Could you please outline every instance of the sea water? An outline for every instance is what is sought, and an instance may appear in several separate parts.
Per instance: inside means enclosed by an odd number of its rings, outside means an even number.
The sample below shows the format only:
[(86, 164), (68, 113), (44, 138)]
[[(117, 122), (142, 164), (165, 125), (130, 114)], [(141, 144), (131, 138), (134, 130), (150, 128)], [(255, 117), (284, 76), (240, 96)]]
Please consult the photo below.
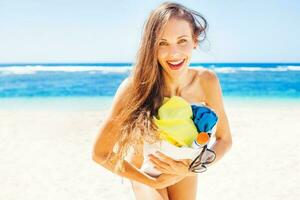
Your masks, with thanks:
[[(75, 104), (77, 108), (107, 108), (110, 104), (113, 97), (120, 83), (131, 73), (133, 63), (32, 63), (19, 63), (17, 64), (0, 64), (0, 108), (16, 108), (32, 104), (46, 106), (58, 106), (64, 104), (62, 107)], [(215, 71), (219, 78), (222, 89), (224, 99), (243, 100), (251, 99), (255, 101), (263, 100), (278, 101), (300, 101), (300, 63), (192, 63), (190, 68), (207, 68)]]

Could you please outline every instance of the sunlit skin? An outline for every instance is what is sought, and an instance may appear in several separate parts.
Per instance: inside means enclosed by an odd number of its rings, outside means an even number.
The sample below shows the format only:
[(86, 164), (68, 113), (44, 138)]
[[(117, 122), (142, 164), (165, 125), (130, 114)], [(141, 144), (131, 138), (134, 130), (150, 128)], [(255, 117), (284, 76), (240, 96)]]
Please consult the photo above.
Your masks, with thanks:
[[(175, 18), (171, 18), (163, 29), (161, 35), (157, 38), (158, 42), (157, 50), (157, 60), (163, 69), (163, 77), (165, 81), (163, 92), (163, 96), (171, 97), (175, 95), (180, 96), (190, 103), (195, 102), (204, 102), (213, 109), (215, 110), (219, 118), (218, 123), (218, 128), (215, 133), (216, 141), (211, 149), (217, 154), (214, 163), (221, 159), (231, 146), (232, 142), (230, 130), (226, 114), (224, 110), (221, 87), (218, 78), (213, 71), (206, 69), (191, 69), (189, 65), (192, 55), (193, 50), (197, 47), (198, 43), (193, 34), (191, 24), (183, 19)], [(162, 174), (158, 177), (152, 177), (140, 171), (144, 159), (143, 152), (138, 152), (132, 155), (129, 162), (124, 161), (125, 171), (118, 175), (131, 179), (133, 190), (137, 199), (142, 200), (150, 199), (171, 200), (196, 200), (198, 179), (196, 174), (189, 171), (188, 168), (191, 160), (175, 160), (158, 151), (155, 155), (149, 155), (149, 159), (153, 164)], [(112, 138), (117, 138), (119, 131), (111, 131), (115, 124), (114, 117), (117, 110), (121, 109), (127, 105), (122, 104), (122, 98), (129, 92), (130, 84), (129, 79), (125, 79), (119, 88), (112, 107), (112, 114), (104, 122), (100, 130), (100, 135), (94, 149), (93, 159), (106, 168), (112, 171), (114, 170), (110, 165), (106, 164), (107, 152), (111, 152), (113, 146)], [(182, 67), (175, 70), (173, 66), (177, 66), (176, 62), (184, 60)], [(204, 138), (199, 138), (199, 142), (205, 142)], [(168, 62), (174, 63), (169, 66)]]
[[(187, 85), (185, 77), (187, 77), (188, 73), (188, 66), (190, 62), (192, 54), (193, 49), (195, 49), (198, 43), (193, 36), (191, 26), (186, 20), (182, 19), (175, 18), (171, 18), (166, 25), (163, 31), (158, 43), (158, 49), (157, 58), (159, 62), (164, 70), (164, 75), (167, 85), (171, 86), (170, 91), (174, 88), (178, 88), (180, 86)], [(184, 66), (177, 70), (172, 70), (167, 63), (168, 60), (170, 62), (175, 61), (179, 61), (184, 59)]]
[(157, 151), (159, 152), (155, 152), (159, 155), (157, 156), (155, 156), (152, 154), (149, 155), (149, 159), (152, 163), (155, 169), (156, 169), (165, 174), (171, 174), (180, 176), (184, 177), (190, 175), (195, 175), (195, 174), (189, 171), (188, 168), (191, 161), (192, 160), (174, 160), (161, 152)]
[[(180, 90), (180, 86), (187, 85), (186, 80), (188, 80), (187, 75), (188, 77), (188, 68), (191, 58), (193, 49), (195, 49), (197, 45), (197, 41), (193, 37), (191, 26), (186, 20), (175, 18), (171, 18), (166, 25), (162, 34), (161, 38), (159, 38), (157, 58), (164, 70), (164, 76), (167, 84), (170, 88)], [(183, 177), (194, 174), (187, 169), (191, 160), (174, 160), (166, 155), (160, 152), (158, 152), (159, 157), (154, 155), (149, 155), (149, 160), (153, 163), (154, 167), (163, 173), (168, 174), (173, 174), (178, 175)], [(183, 66), (177, 70), (172, 70), (169, 66), (167, 62), (174, 62), (184, 60)]]
[[(201, 94), (201, 87), (198, 86), (194, 87), (192, 83), (198, 82), (193, 80), (193, 70), (189, 68), (190, 61), (192, 56), (193, 49), (196, 49), (198, 42), (193, 34), (191, 25), (183, 19), (171, 18), (169, 22), (166, 25), (160, 38), (159, 38), (157, 59), (163, 69), (163, 75), (165, 80), (167, 92), (164, 94), (167, 96), (179, 95), (187, 99), (199, 99), (198, 94)], [(155, 180), (159, 183), (163, 183), (160, 188), (150, 193), (154, 196), (159, 192), (160, 197), (167, 200), (172, 199), (196, 199), (197, 189), (197, 175), (194, 173), (189, 171), (189, 166), (192, 161), (188, 159), (182, 160), (175, 160), (159, 151), (154, 154), (149, 155), (149, 159), (152, 163), (155, 169), (159, 170), (162, 174)], [(218, 80), (217, 83), (209, 84), (210, 86), (206, 93), (202, 93), (203, 96), (210, 95), (208, 91), (214, 92), (214, 100), (210, 99), (207, 99), (207, 103), (211, 104), (215, 108), (223, 114), (218, 115), (222, 118), (219, 125), (221, 132), (217, 131), (217, 136), (221, 133), (230, 135), (228, 127), (228, 124), (224, 124), (227, 120), (223, 111), (221, 95), (220, 91), (217, 91), (218, 84)], [(220, 140), (216, 146), (217, 152), (219, 156), (224, 153), (228, 145), (226, 142)], [(179, 69), (173, 70), (167, 62), (175, 62), (184, 60), (184, 64)], [(145, 192), (150, 190), (146, 188), (142, 188), (137, 194), (141, 194), (141, 199), (145, 198)], [(207, 82), (213, 80), (212, 76), (204, 77), (200, 77)], [(207, 142), (207, 137), (198, 138), (200, 143)], [(206, 74), (202, 70), (201, 73)]]

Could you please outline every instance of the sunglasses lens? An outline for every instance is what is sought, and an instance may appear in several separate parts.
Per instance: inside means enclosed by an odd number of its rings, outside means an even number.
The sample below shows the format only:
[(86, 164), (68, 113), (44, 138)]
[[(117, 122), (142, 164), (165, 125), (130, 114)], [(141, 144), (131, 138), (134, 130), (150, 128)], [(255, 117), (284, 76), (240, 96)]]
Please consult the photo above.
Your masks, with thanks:
[(200, 173), (205, 172), (207, 168), (203, 165), (200, 165), (196, 167), (193, 167), (191, 171), (196, 173)]
[(195, 160), (191, 163), (190, 168), (191, 171), (197, 173), (201, 173), (206, 171), (207, 169), (208, 168), (204, 165), (212, 163), (215, 159), (216, 155), (214, 151), (209, 149), (203, 149), (203, 150)]
[(201, 163), (205, 163), (206, 164), (210, 163), (214, 161), (216, 156), (214, 152), (211, 150), (206, 150), (203, 154), (203, 156), (201, 158)]

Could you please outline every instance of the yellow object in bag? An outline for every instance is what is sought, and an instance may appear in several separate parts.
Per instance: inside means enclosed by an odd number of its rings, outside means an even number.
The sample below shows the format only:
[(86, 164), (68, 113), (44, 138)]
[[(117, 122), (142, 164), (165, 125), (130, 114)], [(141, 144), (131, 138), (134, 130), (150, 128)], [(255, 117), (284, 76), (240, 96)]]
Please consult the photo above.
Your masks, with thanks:
[(193, 114), (191, 106), (188, 102), (181, 97), (177, 96), (170, 97), (172, 98), (164, 97), (163, 103), (158, 111), (158, 115), (154, 117), (154, 123), (158, 126), (161, 139), (163, 139), (179, 147), (184, 146), (190, 146), (198, 134), (197, 129), (193, 121)]

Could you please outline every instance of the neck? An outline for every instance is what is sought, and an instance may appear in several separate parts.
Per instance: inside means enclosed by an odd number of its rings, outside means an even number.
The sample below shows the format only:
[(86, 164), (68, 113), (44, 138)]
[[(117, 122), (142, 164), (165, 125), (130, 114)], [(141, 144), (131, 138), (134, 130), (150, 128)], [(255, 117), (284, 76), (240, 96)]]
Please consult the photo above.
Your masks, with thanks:
[(184, 88), (189, 84), (190, 80), (189, 75), (187, 67), (185, 71), (184, 71), (179, 75), (175, 76), (171, 76), (167, 74), (164, 74), (165, 86), (166, 90), (165, 93), (166, 95), (171, 97), (172, 96), (180, 96), (181, 93)]

